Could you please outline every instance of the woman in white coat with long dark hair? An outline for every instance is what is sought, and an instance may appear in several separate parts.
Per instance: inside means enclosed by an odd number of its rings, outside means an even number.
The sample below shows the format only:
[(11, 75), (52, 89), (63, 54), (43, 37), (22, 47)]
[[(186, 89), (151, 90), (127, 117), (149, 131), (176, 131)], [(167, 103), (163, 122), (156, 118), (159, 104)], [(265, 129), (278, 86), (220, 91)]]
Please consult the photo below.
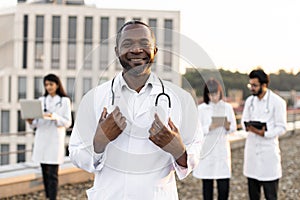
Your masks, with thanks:
[(58, 171), (59, 165), (63, 163), (65, 154), (65, 142), (66, 128), (70, 127), (72, 122), (71, 113), (71, 104), (70, 100), (67, 96), (60, 80), (55, 74), (49, 74), (44, 77), (43, 81), (45, 89), (45, 92), (43, 96), (38, 99), (43, 103), (44, 113), (44, 118), (34, 119), (27, 119), (32, 128), (36, 128), (33, 152), (33, 161), (41, 164), (44, 186), (47, 199), (54, 200), (56, 199), (58, 186)]
[(223, 97), (223, 91), (220, 83), (211, 77), (206, 83), (204, 89), (204, 102), (198, 106), (198, 115), (204, 135), (204, 140), (199, 165), (193, 170), (193, 176), (202, 180), (203, 188), (203, 200), (213, 200), (213, 185), (215, 179), (217, 183), (218, 195), (218, 200), (228, 199), (229, 195), (229, 182), (231, 175), (231, 155), (228, 134), (236, 130), (236, 118), (232, 106), (228, 103), (224, 102)]

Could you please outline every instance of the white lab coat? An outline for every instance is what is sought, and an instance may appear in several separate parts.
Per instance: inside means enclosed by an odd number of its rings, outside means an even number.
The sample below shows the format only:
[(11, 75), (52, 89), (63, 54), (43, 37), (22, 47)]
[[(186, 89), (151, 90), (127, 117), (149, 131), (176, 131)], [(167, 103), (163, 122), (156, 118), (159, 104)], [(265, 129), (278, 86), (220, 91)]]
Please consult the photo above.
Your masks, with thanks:
[[(194, 169), (193, 174), (194, 177), (202, 179), (222, 179), (231, 177), (231, 157), (230, 144), (228, 134), (232, 132), (236, 131), (236, 120), (234, 112), (232, 106), (222, 100), (217, 103), (208, 102), (210, 104), (203, 103), (198, 106), (198, 114), (201, 125), (204, 135), (203, 146), (201, 150), (201, 155), (200, 160), (198, 166)], [(230, 129), (227, 131), (224, 127), (220, 127), (210, 131), (209, 130), (212, 120), (212, 116), (226, 116), (228, 121), (230, 122)]]
[(251, 132), (250, 131), (248, 135), (246, 141), (244, 155), (244, 169), (243, 171), (245, 176), (251, 178), (256, 179), (262, 181), (269, 181), (279, 179), (282, 175), (281, 160), (278, 137), (286, 132), (287, 121), (286, 102), (280, 97), (274, 93), (270, 90), (266, 90), (268, 91), (260, 101), (257, 96), (252, 96), (248, 97), (245, 103), (244, 109), (242, 117), (242, 124), (245, 130), (244, 121), (249, 121), (249, 120), (265, 122), (267, 123), (267, 130), (264, 137), (258, 135)]
[(65, 142), (66, 128), (70, 127), (72, 122), (71, 115), (71, 108), (70, 99), (66, 97), (61, 97), (57, 95), (53, 97), (49, 95), (45, 97), (40, 97), (39, 100), (42, 101), (43, 107), (47, 109), (47, 112), (51, 112), (54, 120), (44, 119), (35, 119), (30, 127), (36, 128), (32, 159), (34, 162), (46, 164), (60, 164), (64, 162), (65, 152)]
[[(154, 106), (157, 95), (162, 92), (162, 87), (157, 77), (152, 73), (147, 82), (140, 92), (138, 93), (129, 88), (120, 73), (115, 77), (113, 89), (115, 96), (115, 105), (119, 106), (120, 110), (127, 120), (127, 127), (116, 139), (108, 144), (104, 152), (100, 154), (95, 154), (93, 150), (93, 139), (95, 132), (103, 107), (107, 107), (110, 112), (111, 110), (112, 95), (111, 88), (111, 81), (105, 83), (91, 90), (83, 97), (78, 110), (76, 119), (69, 145), (70, 157), (75, 165), (87, 171), (95, 173), (94, 186), (87, 191), (88, 199), (95, 200), (108, 199), (112, 200), (119, 199), (124, 199), (149, 200), (156, 199), (169, 200), (178, 199), (177, 191), (174, 172), (176, 171), (179, 179), (182, 179), (188, 175), (197, 163), (199, 158), (200, 146), (200, 142), (197, 136), (197, 111), (195, 102), (187, 92), (168, 82), (164, 82), (165, 92), (170, 96), (171, 102), (170, 117), (179, 130), (186, 148), (188, 156), (188, 168), (184, 168), (178, 165), (170, 154), (161, 149), (148, 139), (149, 135), (148, 131), (154, 119)], [(158, 102), (159, 108), (168, 113), (168, 102), (166, 96), (161, 96)], [(162, 119), (166, 125), (168, 116), (167, 114)]]

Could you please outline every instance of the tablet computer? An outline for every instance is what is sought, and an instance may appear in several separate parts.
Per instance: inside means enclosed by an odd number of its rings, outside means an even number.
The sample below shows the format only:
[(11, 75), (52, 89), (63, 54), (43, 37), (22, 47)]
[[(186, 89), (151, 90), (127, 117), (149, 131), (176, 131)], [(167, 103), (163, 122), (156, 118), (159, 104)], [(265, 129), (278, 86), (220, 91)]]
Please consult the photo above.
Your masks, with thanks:
[(34, 100), (20, 99), (19, 102), (20, 102), (21, 110), (21, 118), (24, 119), (28, 119), (43, 118), (43, 111), (42, 102), (39, 100)]
[(244, 123), (245, 127), (249, 126), (250, 125), (260, 130), (264, 127), (265, 127), (265, 131), (267, 131), (267, 126), (266, 122), (254, 121), (250, 121), (246, 122), (246, 120)]
[(223, 126), (225, 123), (226, 121), (227, 123), (227, 117), (225, 116), (212, 116), (212, 124), (215, 124)]

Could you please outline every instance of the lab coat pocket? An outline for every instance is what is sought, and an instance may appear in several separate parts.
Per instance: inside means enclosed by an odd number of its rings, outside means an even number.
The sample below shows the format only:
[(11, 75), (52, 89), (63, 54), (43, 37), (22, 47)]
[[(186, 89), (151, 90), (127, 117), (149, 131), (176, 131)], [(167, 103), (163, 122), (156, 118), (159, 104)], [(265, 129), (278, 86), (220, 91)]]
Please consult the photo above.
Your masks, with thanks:
[(176, 187), (176, 182), (174, 181), (172, 181), (168, 183), (155, 186), (154, 197), (155, 200), (178, 200), (178, 195)]
[(94, 186), (93, 187), (89, 189), (86, 191), (88, 198), (88, 200), (104, 200), (108, 199), (106, 194), (106, 190), (103, 188), (98, 188)]

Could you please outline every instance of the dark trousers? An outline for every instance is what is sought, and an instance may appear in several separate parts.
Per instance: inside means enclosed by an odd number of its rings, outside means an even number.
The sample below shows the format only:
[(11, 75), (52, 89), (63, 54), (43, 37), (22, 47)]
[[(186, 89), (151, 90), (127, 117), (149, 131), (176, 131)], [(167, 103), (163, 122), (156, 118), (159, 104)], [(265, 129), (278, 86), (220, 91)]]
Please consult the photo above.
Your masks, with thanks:
[(271, 181), (260, 181), (255, 179), (249, 178), (248, 179), (248, 188), (249, 196), (250, 200), (259, 200), (261, 195), (261, 186), (263, 187), (265, 198), (268, 200), (277, 200), (278, 188), (279, 179)]
[(59, 165), (53, 164), (41, 164), (42, 172), (43, 176), (43, 180), (46, 196), (48, 198), (51, 200), (56, 200), (57, 193), (58, 187), (58, 171)]
[[(230, 183), (229, 178), (225, 179), (219, 179), (215, 180), (217, 181), (218, 199), (219, 200), (227, 200), (229, 196), (229, 187)], [(203, 199), (206, 200), (213, 200), (213, 186), (214, 180), (212, 179), (204, 179), (202, 180), (203, 188)]]

